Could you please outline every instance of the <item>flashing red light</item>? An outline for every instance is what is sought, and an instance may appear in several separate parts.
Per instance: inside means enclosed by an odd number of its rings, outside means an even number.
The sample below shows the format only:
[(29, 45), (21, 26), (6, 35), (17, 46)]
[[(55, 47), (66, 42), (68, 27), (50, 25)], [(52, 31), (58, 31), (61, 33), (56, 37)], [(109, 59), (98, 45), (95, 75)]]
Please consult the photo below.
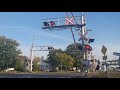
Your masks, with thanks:
[(55, 25), (55, 22), (52, 21), (50, 22), (52, 27), (53, 26)]
[(87, 44), (86, 46), (85, 44), (85, 48), (90, 51), (92, 50), (92, 47), (91, 46)]
[(85, 46), (86, 49), (90, 49), (90, 46), (88, 45)]

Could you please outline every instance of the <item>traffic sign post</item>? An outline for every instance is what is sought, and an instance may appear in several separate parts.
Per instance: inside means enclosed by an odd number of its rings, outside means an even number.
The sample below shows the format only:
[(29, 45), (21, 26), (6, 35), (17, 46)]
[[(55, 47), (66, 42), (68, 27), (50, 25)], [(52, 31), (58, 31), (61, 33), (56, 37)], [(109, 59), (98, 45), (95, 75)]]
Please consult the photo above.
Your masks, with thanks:
[(107, 49), (103, 44), (103, 46), (101, 50), (101, 51), (105, 56)]
[(113, 52), (113, 55), (118, 56), (120, 56), (120, 53), (117, 52)]
[(106, 59), (107, 61), (107, 55), (105, 55), (107, 50), (107, 49), (103, 44), (101, 51), (104, 55), (103, 58), (104, 61), (105, 59), (106, 69), (106, 73), (108, 79), (108, 71), (107, 64)]
[(107, 59), (107, 55), (105, 56), (103, 56), (103, 60), (106, 60)]

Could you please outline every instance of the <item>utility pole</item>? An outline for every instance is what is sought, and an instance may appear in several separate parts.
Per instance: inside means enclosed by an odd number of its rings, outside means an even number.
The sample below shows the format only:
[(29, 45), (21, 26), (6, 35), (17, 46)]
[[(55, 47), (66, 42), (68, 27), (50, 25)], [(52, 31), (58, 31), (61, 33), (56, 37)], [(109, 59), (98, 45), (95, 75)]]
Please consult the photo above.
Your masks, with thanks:
[[(115, 69), (116, 67), (116, 61), (115, 63)], [(115, 56), (115, 61), (116, 59), (116, 54)]]
[(106, 68), (106, 77), (108, 78), (109, 77), (108, 74), (108, 65), (106, 59), (108, 58), (105, 58), (105, 62)]
[[(81, 32), (84, 37), (85, 31), (85, 26), (83, 24), (85, 24), (84, 21), (83, 11), (81, 14), (81, 22), (82, 26), (81, 27)], [(83, 47), (83, 60), (85, 60), (85, 50)], [(82, 46), (84, 47), (84, 38), (82, 38)]]
[[(85, 24), (84, 20), (83, 11), (81, 14), (81, 25), (82, 23), (81, 31), (83, 37), (85, 33), (85, 26), (82, 24)], [(83, 52), (82, 50), (83, 56), (83, 61), (84, 61), (86, 57), (85, 56), (85, 48), (83, 48)], [(82, 46), (84, 47), (85, 41), (84, 43), (84, 38), (82, 38)], [(83, 70), (83, 75), (86, 75), (86, 70)]]
[(34, 36), (33, 34), (33, 39), (31, 48), (30, 53), (30, 70), (32, 73), (32, 67), (33, 57), (33, 53), (34, 41)]
[[(34, 41), (35, 35), (33, 35), (33, 39), (30, 51), (30, 70), (32, 73), (33, 66), (32, 68), (33, 62), (33, 52), (36, 51), (48, 51), (53, 50), (55, 49), (51, 46), (36, 46), (34, 45)], [(37, 49), (32, 49), (35, 48)]]

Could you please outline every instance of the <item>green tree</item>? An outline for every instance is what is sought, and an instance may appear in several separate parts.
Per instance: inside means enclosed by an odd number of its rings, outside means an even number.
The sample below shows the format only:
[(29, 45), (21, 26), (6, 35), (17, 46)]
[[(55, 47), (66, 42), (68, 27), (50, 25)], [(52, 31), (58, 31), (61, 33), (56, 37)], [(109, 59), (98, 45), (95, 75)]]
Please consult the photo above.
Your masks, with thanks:
[(26, 69), (23, 63), (19, 58), (17, 61), (16, 59), (15, 70), (18, 71), (25, 72), (26, 70)]
[(65, 70), (69, 70), (72, 66), (73, 68), (74, 60), (75, 62), (74, 58), (73, 58), (69, 55), (68, 55), (65, 53), (57, 53), (55, 59), (56, 57), (55, 61), (56, 59), (59, 63), (58, 67), (60, 67), (62, 65), (63, 68), (61, 69)]
[(33, 71), (39, 71), (40, 67), (40, 57), (35, 57), (33, 60)]
[(3, 70), (7, 68), (14, 67), (15, 67), (15, 62), (17, 61), (15, 61), (17, 56), (22, 53), (20, 51), (17, 47), (19, 46), (19, 43), (15, 40), (7, 38), (4, 36), (0, 36), (0, 69)]
[(73, 59), (75, 58), (73, 58), (69, 55), (68, 55), (63, 51), (60, 49), (57, 50), (57, 49), (53, 51), (51, 51), (49, 52), (47, 61), (52, 67), (54, 69), (58, 67), (60, 68), (61, 64), (63, 68), (63, 70), (68, 70), (71, 66), (72, 68), (75, 60)]
[(27, 71), (27, 66), (28, 66), (27, 62), (28, 58), (25, 56), (20, 55), (22, 56), (17, 56), (15, 66), (15, 70), (18, 71), (24, 72)]
[[(75, 59), (74, 65), (75, 67), (79, 67), (82, 68), (82, 64), (81, 61), (83, 57), (82, 56), (82, 45), (79, 43), (73, 44), (75, 43), (68, 45), (65, 51), (65, 52), (73, 58)], [(79, 49), (80, 49), (80, 50), (79, 51)]]
[(52, 68), (53, 69), (57, 68), (60, 63), (56, 58), (56, 54), (58, 53), (62, 53), (65, 52), (60, 49), (57, 50), (56, 48), (55, 50), (51, 50), (47, 56), (47, 58), (46, 62), (50, 64)]

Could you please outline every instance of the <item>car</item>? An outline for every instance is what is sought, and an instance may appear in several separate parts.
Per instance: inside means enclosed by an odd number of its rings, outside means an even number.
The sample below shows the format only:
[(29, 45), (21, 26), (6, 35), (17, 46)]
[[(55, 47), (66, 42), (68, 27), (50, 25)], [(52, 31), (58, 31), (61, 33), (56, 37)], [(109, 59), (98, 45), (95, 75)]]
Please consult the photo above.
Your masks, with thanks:
[(48, 72), (57, 72), (57, 70), (53, 69)]
[(120, 69), (116, 70), (119, 72), (120, 72)]
[(8, 68), (4, 70), (4, 72), (13, 71), (14, 71), (14, 68)]
[(45, 70), (45, 72), (49, 72), (51, 70)]
[(81, 72), (80, 68), (79, 70), (78, 68), (77, 72)]

